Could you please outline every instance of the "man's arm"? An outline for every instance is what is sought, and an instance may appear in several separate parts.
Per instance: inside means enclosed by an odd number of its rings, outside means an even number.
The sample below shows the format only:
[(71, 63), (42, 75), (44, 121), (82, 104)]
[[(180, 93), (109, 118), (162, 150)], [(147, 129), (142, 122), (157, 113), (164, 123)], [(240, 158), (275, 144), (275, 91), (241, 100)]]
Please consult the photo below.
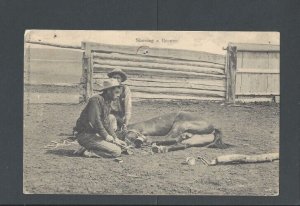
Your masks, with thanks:
[(124, 124), (127, 125), (128, 125), (131, 118), (132, 108), (131, 93), (131, 92), (128, 86), (126, 86), (125, 89), (125, 101), (124, 99), (125, 107), (125, 117)]

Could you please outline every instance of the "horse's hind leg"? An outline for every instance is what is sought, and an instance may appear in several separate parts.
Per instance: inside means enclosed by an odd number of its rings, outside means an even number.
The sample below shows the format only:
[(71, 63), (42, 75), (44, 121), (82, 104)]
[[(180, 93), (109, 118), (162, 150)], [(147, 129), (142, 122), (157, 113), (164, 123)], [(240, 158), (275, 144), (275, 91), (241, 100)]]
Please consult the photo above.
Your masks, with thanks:
[(189, 126), (188, 127), (188, 122), (175, 122), (170, 130), (167, 135), (164, 136), (164, 138), (165, 140), (177, 138), (183, 133), (184, 133)]
[(176, 144), (178, 145), (174, 145), (167, 148), (167, 152), (175, 151), (182, 150), (187, 149), (185, 148), (191, 147), (189, 145), (181, 144)]
[(168, 134), (159, 138), (159, 140), (155, 141), (153, 141), (154, 144), (154, 142), (158, 145), (170, 145), (175, 144), (181, 141), (182, 139), (181, 135), (182, 136), (185, 132), (198, 133), (200, 133), (200, 131), (203, 131), (208, 128), (207, 127), (206, 123), (192, 122), (186, 122), (181, 121), (183, 122), (175, 122), (172, 127)]

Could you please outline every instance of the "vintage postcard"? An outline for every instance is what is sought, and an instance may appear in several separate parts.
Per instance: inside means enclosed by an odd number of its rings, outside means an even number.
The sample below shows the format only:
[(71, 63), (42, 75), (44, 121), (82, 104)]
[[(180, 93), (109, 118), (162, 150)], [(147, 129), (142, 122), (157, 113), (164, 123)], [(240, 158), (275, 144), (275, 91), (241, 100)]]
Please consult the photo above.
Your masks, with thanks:
[(279, 196), (279, 156), (280, 36), (277, 32), (157, 31), (26, 30), (24, 38), (24, 125), (23, 194), (82, 194), (105, 195), (221, 195), (254, 196)]

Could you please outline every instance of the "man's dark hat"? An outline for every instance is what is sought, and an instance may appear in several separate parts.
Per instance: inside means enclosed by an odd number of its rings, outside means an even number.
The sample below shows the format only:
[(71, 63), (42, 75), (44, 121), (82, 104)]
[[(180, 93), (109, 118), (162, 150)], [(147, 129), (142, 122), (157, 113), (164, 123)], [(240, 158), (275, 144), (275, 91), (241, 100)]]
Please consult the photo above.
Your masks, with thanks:
[(115, 69), (113, 70), (107, 74), (109, 78), (110, 76), (110, 78), (115, 74), (119, 74), (121, 76), (122, 80), (122, 82), (126, 81), (127, 80), (127, 76), (125, 72), (124, 72), (120, 69)]

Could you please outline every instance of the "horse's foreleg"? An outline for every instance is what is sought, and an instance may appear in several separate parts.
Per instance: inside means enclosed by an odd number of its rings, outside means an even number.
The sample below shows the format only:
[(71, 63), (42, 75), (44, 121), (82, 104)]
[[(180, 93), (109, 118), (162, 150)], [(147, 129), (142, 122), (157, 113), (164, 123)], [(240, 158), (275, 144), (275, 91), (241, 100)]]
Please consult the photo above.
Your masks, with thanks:
[(171, 139), (169, 140), (164, 140), (156, 141), (154, 142), (158, 145), (172, 145), (177, 143), (178, 141), (175, 139)]
[(186, 132), (179, 132), (179, 133), (175, 135), (174, 134), (175, 138), (171, 137), (172, 138), (168, 137), (164, 137), (164, 138), (162, 141), (161, 139), (156, 141), (155, 143), (158, 145), (171, 145), (179, 143), (183, 141), (184, 140), (188, 139), (193, 136), (193, 134)]
[(171, 146), (167, 148), (168, 153), (169, 152), (174, 151), (183, 150), (191, 146), (183, 144), (179, 144), (177, 145)]
[(177, 143), (177, 139), (172, 138), (166, 139), (165, 136), (148, 136), (147, 138), (147, 142), (151, 144), (156, 143), (158, 145), (171, 145)]

